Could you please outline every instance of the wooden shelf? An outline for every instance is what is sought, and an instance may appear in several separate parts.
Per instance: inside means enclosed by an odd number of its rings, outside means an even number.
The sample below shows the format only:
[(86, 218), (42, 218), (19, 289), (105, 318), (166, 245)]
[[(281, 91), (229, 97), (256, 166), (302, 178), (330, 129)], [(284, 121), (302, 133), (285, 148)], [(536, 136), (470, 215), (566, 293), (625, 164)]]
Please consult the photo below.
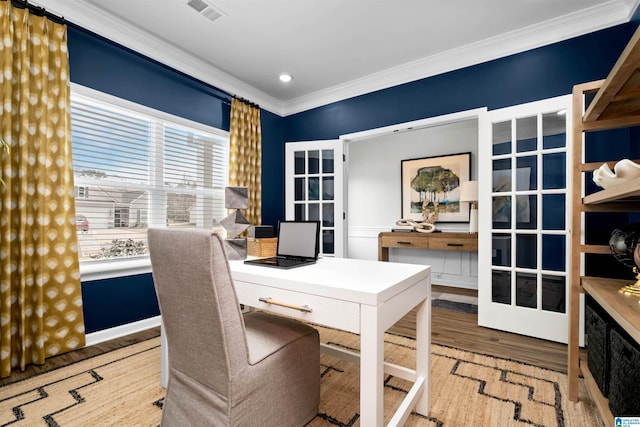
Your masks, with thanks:
[(612, 202), (628, 202), (630, 198), (637, 198), (640, 202), (640, 177), (638, 177), (616, 185), (589, 195), (583, 198), (583, 204), (587, 205), (594, 204), (598, 204)]
[[(610, 426), (613, 419), (606, 399), (602, 395), (588, 369), (586, 362), (579, 357), (580, 323), (580, 294), (584, 292), (590, 295), (635, 341), (640, 343), (640, 297), (625, 294), (619, 291), (622, 287), (632, 284), (634, 280), (621, 280), (581, 276), (582, 253), (608, 254), (608, 247), (582, 243), (583, 213), (592, 212), (623, 212), (640, 211), (640, 178), (636, 178), (586, 196), (582, 197), (583, 184), (589, 173), (599, 167), (596, 162), (584, 163), (584, 134), (591, 131), (638, 126), (640, 122), (640, 27), (633, 36), (606, 79), (577, 85), (573, 88), (573, 131), (572, 204), (573, 210), (571, 248), (571, 268), (569, 302), (568, 385), (570, 399), (575, 402), (578, 398), (578, 379), (581, 370), (584, 376), (586, 388), (593, 398), (605, 423)], [(586, 96), (596, 93), (593, 101), (585, 108)], [(613, 159), (605, 159), (611, 168), (614, 164)]]
[(636, 342), (640, 343), (640, 297), (624, 294), (619, 291), (623, 286), (634, 284), (633, 280), (627, 280), (611, 279), (592, 277), (583, 277), (581, 283), (584, 290), (595, 299), (598, 303)]
[(636, 31), (597, 93), (593, 101), (587, 109), (583, 117), (583, 123), (601, 122), (601, 126), (611, 127), (628, 127), (640, 122), (640, 31)]
[(608, 399), (603, 396), (600, 392), (597, 384), (588, 367), (587, 360), (588, 359), (580, 357), (580, 369), (584, 378), (586, 388), (595, 404), (605, 425), (609, 427), (614, 427), (614, 418), (610, 410), (608, 403)]

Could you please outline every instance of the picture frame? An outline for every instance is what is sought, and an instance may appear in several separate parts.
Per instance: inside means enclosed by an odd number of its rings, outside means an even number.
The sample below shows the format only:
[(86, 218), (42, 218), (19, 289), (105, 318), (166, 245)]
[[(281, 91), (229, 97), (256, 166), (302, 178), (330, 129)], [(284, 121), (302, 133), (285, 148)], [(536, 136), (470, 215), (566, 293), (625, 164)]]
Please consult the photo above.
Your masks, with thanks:
[(469, 181), (471, 177), (471, 152), (457, 154), (401, 160), (401, 209), (402, 219), (423, 220), (423, 207), (427, 210), (433, 211), (437, 209), (438, 213), (437, 222), (470, 222), (470, 203), (460, 203), (460, 189), (462, 182)]

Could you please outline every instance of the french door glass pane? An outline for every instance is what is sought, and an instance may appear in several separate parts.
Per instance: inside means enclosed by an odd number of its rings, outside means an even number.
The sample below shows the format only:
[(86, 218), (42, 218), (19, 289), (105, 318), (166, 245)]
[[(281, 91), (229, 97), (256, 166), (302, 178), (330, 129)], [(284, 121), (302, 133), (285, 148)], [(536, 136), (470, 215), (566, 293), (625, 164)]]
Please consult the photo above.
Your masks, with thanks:
[(511, 153), (511, 138), (512, 140), (511, 131), (511, 121), (504, 121), (506, 122), (494, 123), (492, 131), (493, 139), (493, 155), (499, 155)]
[(332, 203), (323, 203), (323, 217), (322, 226), (325, 227), (334, 227), (334, 204)]
[(492, 301), (496, 303), (509, 304), (511, 303), (511, 272), (507, 271), (498, 271), (494, 270), (492, 273)]
[(318, 203), (310, 203), (308, 206), (308, 220), (317, 221), (321, 220), (320, 219), (320, 204)]
[(536, 190), (537, 186), (537, 157), (533, 156), (528, 156), (526, 157), (521, 157), (517, 158), (516, 183), (516, 191)]
[(537, 235), (527, 235), (521, 234), (516, 236), (516, 267), (522, 268), (535, 269), (537, 266)]
[(331, 174), (334, 173), (334, 150), (322, 150), (322, 172)]
[(305, 178), (295, 178), (294, 181), (294, 200), (297, 201), (302, 201), (306, 200), (305, 182)]
[(320, 182), (318, 177), (309, 177), (308, 180), (308, 200), (320, 200)]
[(542, 275), (542, 310), (564, 313), (566, 312), (566, 277), (562, 276)]
[(319, 159), (320, 154), (318, 150), (311, 150), (313, 151), (308, 151), (308, 174), (318, 174), (320, 170), (319, 167), (320, 161), (320, 157)]
[(535, 151), (537, 148), (537, 117), (535, 116), (529, 117), (519, 118), (516, 120), (517, 150), (518, 153), (530, 151)]
[(302, 221), (306, 219), (306, 215), (305, 204), (295, 204), (294, 207), (294, 219), (297, 221)]
[(492, 192), (510, 192), (512, 187), (511, 182), (511, 159), (501, 159), (499, 160), (493, 160), (493, 183)]
[(322, 180), (323, 192), (322, 199), (325, 200), (334, 200), (334, 178), (332, 177), (323, 177)]
[(522, 307), (537, 308), (537, 279), (535, 274), (521, 273), (516, 273), (516, 305)]
[(543, 149), (562, 148), (566, 146), (566, 119), (564, 114), (560, 114), (556, 111), (551, 113), (542, 114), (543, 138)]
[(322, 230), (322, 252), (325, 254), (335, 254), (334, 234), (334, 230)]
[(566, 153), (563, 152), (559, 153), (543, 154), (542, 167), (543, 189), (562, 189), (566, 188)]
[(305, 157), (306, 152), (304, 151), (296, 151), (294, 154), (294, 174), (298, 175), (306, 173), (305, 172)]
[(497, 266), (503, 266), (507, 267), (511, 266), (511, 234), (503, 234), (495, 233), (492, 237), (492, 265)]
[(558, 271), (562, 272), (566, 270), (566, 258), (565, 253), (566, 243), (566, 239), (565, 235), (552, 235), (542, 234), (542, 269), (545, 270)]
[(542, 226), (543, 230), (564, 230), (566, 226), (566, 220), (565, 201), (566, 199), (565, 194), (542, 194)]
[(537, 195), (518, 195), (516, 198), (516, 229), (537, 229)]
[(493, 216), (493, 228), (498, 229), (511, 229), (511, 196), (496, 196), (492, 198)]

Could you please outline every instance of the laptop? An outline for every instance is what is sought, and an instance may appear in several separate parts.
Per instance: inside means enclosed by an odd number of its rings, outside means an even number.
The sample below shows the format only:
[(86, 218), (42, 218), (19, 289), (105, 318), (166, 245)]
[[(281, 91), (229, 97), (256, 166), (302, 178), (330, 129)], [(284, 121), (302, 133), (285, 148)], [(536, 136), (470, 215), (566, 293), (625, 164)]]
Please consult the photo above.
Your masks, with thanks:
[(287, 269), (315, 263), (317, 261), (319, 252), (319, 241), (320, 221), (281, 221), (278, 227), (276, 256), (264, 258), (245, 260), (244, 263), (247, 264)]

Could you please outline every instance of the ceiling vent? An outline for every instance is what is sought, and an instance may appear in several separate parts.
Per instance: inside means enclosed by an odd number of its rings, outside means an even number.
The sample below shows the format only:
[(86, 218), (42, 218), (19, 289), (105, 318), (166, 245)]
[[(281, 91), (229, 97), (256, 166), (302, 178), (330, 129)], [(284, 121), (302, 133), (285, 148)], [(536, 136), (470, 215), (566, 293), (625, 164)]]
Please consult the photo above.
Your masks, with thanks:
[(224, 15), (223, 12), (215, 8), (214, 6), (203, 0), (188, 0), (186, 4), (211, 21), (214, 21)]

